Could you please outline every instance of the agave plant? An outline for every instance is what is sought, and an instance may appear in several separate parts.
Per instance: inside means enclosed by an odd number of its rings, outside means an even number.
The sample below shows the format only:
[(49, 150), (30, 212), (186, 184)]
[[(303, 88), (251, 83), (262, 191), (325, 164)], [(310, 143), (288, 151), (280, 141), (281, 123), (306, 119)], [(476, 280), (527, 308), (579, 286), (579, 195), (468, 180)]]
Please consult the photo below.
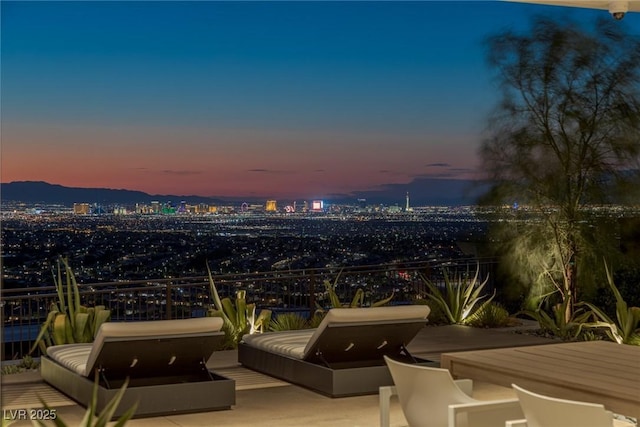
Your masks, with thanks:
[(450, 323), (457, 324), (461, 324), (465, 323), (466, 319), (478, 309), (480, 303), (487, 304), (495, 297), (495, 293), (483, 302), (482, 300), (488, 295), (482, 295), (483, 289), (488, 281), (488, 276), (483, 282), (478, 284), (479, 270), (479, 265), (473, 278), (469, 280), (469, 275), (463, 276), (456, 275), (453, 279), (450, 278), (447, 269), (443, 270), (445, 286), (445, 294), (431, 281), (422, 274), (421, 277), (430, 292), (426, 294), (426, 298), (438, 305), (443, 311)]
[[(342, 303), (339, 298), (336, 289), (342, 271), (340, 271), (336, 277), (333, 283), (325, 279), (324, 282), (325, 290), (329, 300), (331, 308), (351, 308), (364, 307), (365, 292), (362, 288), (358, 289), (352, 299), (349, 303)], [(394, 296), (394, 292), (388, 297), (372, 303), (370, 307), (377, 307), (382, 306), (390, 302)], [(325, 310), (316, 303), (317, 312), (322, 312)]]
[[(123, 427), (133, 416), (137, 408), (137, 403), (131, 407), (113, 423), (110, 422), (125, 392), (129, 382), (128, 377), (125, 381), (123, 385), (108, 403), (100, 414), (96, 414), (96, 408), (98, 400), (98, 388), (99, 378), (97, 370), (96, 372), (92, 396), (84, 416), (80, 424), (73, 424), (71, 425), (83, 427), (107, 427), (108, 425), (112, 427)], [(66, 427), (70, 425), (58, 417), (53, 422), (58, 427)], [(57, 412), (49, 406), (42, 397), (38, 398), (47, 411)], [(47, 426), (42, 420), (33, 420), (32, 423), (41, 427)]]
[(99, 328), (102, 324), (110, 319), (111, 312), (103, 306), (86, 307), (81, 304), (79, 289), (75, 276), (66, 259), (59, 257), (57, 263), (57, 274), (54, 272), (54, 281), (58, 299), (57, 303), (52, 303), (50, 310), (29, 353), (32, 353), (38, 346), (44, 353), (47, 346), (74, 343), (92, 343)]
[(235, 348), (245, 334), (263, 333), (268, 328), (271, 317), (271, 311), (264, 309), (256, 317), (256, 306), (252, 303), (247, 305), (246, 298), (246, 291), (242, 290), (237, 291), (235, 301), (233, 301), (229, 298), (220, 299), (217, 289), (209, 267), (207, 264), (209, 282), (215, 309), (209, 310), (208, 315), (212, 317), (220, 317), (224, 320), (223, 329), (227, 337), (227, 342), (224, 347)]
[(617, 322), (612, 319), (603, 311), (591, 303), (585, 302), (579, 304), (587, 306), (598, 321), (585, 324), (588, 327), (604, 327), (609, 338), (620, 344), (625, 344), (640, 345), (640, 307), (629, 307), (622, 297), (614, 282), (613, 277), (608, 267), (605, 263), (608, 284), (614, 294), (616, 301), (616, 318)]
[(567, 307), (570, 299), (566, 299), (561, 303), (556, 304), (551, 307), (551, 315), (544, 308), (545, 303), (549, 297), (548, 295), (540, 304), (535, 311), (527, 310), (520, 312), (523, 314), (537, 321), (541, 329), (549, 333), (566, 341), (572, 341), (577, 339), (582, 332), (591, 313), (587, 312), (580, 308), (575, 309), (569, 319), (566, 318)]

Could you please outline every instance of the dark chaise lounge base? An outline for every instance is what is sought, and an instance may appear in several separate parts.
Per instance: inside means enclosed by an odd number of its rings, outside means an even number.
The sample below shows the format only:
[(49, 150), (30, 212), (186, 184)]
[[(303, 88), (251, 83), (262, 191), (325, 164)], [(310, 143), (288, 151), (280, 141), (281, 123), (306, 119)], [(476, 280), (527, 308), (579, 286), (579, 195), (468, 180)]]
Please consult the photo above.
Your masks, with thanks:
[(229, 409), (235, 402), (235, 381), (213, 373), (206, 368), (206, 362), (224, 338), (224, 333), (220, 331), (223, 320), (219, 318), (195, 318), (178, 320), (166, 320), (124, 323), (108, 322), (101, 326), (92, 344), (68, 344), (49, 347), (46, 356), (41, 357), (41, 376), (48, 383), (86, 407), (90, 406), (96, 379), (98, 384), (96, 410), (100, 414), (127, 380), (128, 385), (112, 418), (118, 418), (137, 403), (134, 417), (144, 417), (171, 414)]
[[(344, 397), (362, 395), (375, 394), (379, 393), (379, 387), (393, 385), (393, 381), (385, 363), (381, 365), (379, 361), (369, 361), (351, 362), (335, 365), (331, 368), (321, 365), (268, 352), (240, 343), (238, 347), (238, 360), (243, 366), (265, 374), (312, 390), (331, 397)], [(438, 363), (420, 359), (415, 360), (422, 365), (438, 367)]]
[(416, 360), (406, 351), (406, 346), (425, 325), (430, 308), (424, 305), (368, 308), (339, 308), (330, 310), (316, 330), (275, 332), (244, 337), (238, 348), (238, 361), (247, 368), (299, 385), (332, 397), (341, 397), (379, 393), (379, 387), (393, 385), (393, 380), (383, 358), (386, 355), (406, 362), (436, 366), (436, 363), (423, 360)]
[[(143, 380), (134, 381), (128, 386), (120, 403), (114, 414), (114, 418), (118, 418), (136, 403), (138, 404), (134, 417), (137, 418), (173, 414), (230, 409), (235, 403), (235, 381), (221, 376), (211, 372), (211, 379), (193, 378), (188, 382), (181, 382), (177, 379), (162, 377), (160, 371), (157, 377)], [(69, 370), (46, 357), (41, 357), (41, 375), (44, 380), (71, 398), (85, 406), (89, 406), (90, 401), (93, 391), (94, 383), (93, 379), (82, 377)], [(99, 414), (118, 391), (120, 387), (110, 388), (100, 385), (98, 389), (97, 411)]]

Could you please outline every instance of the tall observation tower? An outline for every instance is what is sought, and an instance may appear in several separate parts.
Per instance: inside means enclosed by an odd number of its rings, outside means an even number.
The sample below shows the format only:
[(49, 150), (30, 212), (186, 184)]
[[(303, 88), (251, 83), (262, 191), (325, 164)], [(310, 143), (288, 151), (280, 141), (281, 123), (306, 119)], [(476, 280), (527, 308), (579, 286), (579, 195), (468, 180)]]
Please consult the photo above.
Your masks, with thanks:
[(407, 192), (406, 195), (406, 204), (405, 211), (409, 212), (410, 211), (409, 196), (409, 192)]

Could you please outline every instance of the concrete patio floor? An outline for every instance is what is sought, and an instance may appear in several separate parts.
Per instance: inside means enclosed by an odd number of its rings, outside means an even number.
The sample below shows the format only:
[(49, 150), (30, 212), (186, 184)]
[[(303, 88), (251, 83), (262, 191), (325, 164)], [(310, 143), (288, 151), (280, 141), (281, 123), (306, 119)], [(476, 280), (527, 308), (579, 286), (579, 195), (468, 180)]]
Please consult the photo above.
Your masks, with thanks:
[[(236, 379), (236, 404), (231, 410), (189, 414), (169, 415), (132, 420), (126, 425), (144, 427), (181, 426), (185, 427), (208, 426), (368, 426), (379, 426), (378, 395), (371, 395), (332, 399), (311, 391), (249, 370), (238, 365), (236, 351), (215, 352), (207, 364), (209, 368)], [(424, 327), (408, 347), (411, 353), (422, 358), (438, 361), (442, 353), (493, 348), (513, 347), (558, 342), (536, 336), (514, 333), (506, 329), (498, 330), (488, 330), (457, 326)], [(59, 393), (43, 382), (37, 373), (8, 375), (2, 378), (2, 406), (4, 418), (11, 418), (19, 408), (40, 407), (37, 395), (42, 395), (56, 410), (57, 416), (71, 426), (79, 425), (86, 410)], [(474, 397), (481, 400), (501, 399), (515, 397), (511, 389), (483, 382), (474, 384)], [(391, 416), (391, 426), (407, 425), (398, 402), (392, 399)], [(27, 420), (17, 420), (12, 426), (31, 426), (31, 422)]]
[[(378, 396), (374, 395), (332, 399), (303, 388), (291, 386), (286, 386), (239, 391), (236, 395), (236, 404), (231, 410), (136, 419), (129, 421), (126, 426), (141, 427), (154, 427), (243, 426), (267, 426), (298, 427), (302, 426), (361, 427), (379, 426)], [(474, 384), (474, 397), (484, 400), (514, 397), (511, 389), (484, 383)], [(85, 409), (77, 405), (57, 407), (57, 415), (70, 426), (80, 425)], [(396, 401), (392, 401), (391, 414), (391, 426), (397, 427), (407, 425), (399, 405)], [(32, 426), (29, 421), (19, 421), (11, 426)]]

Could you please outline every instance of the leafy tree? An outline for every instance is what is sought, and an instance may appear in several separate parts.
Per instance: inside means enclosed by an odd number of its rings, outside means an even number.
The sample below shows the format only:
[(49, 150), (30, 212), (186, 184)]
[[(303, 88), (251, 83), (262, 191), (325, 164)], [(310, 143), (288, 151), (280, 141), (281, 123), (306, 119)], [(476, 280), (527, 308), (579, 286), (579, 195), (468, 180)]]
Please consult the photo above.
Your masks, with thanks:
[(492, 185), (483, 201), (495, 205), (511, 205), (518, 200), (520, 208), (499, 237), (507, 246), (508, 261), (527, 276), (529, 283), (540, 284), (539, 295), (556, 289), (561, 297), (567, 322), (571, 319), (578, 293), (587, 277), (586, 269), (595, 263), (597, 249), (606, 249), (592, 219), (593, 210), (586, 207), (598, 203), (621, 203), (625, 197), (638, 200), (640, 140), (640, 38), (627, 32), (620, 24), (609, 19), (597, 21), (591, 29), (574, 23), (537, 17), (526, 35), (507, 30), (487, 39), (488, 62), (496, 71), (502, 97), (490, 121), (488, 137), (484, 140), (480, 152), (484, 171)]

